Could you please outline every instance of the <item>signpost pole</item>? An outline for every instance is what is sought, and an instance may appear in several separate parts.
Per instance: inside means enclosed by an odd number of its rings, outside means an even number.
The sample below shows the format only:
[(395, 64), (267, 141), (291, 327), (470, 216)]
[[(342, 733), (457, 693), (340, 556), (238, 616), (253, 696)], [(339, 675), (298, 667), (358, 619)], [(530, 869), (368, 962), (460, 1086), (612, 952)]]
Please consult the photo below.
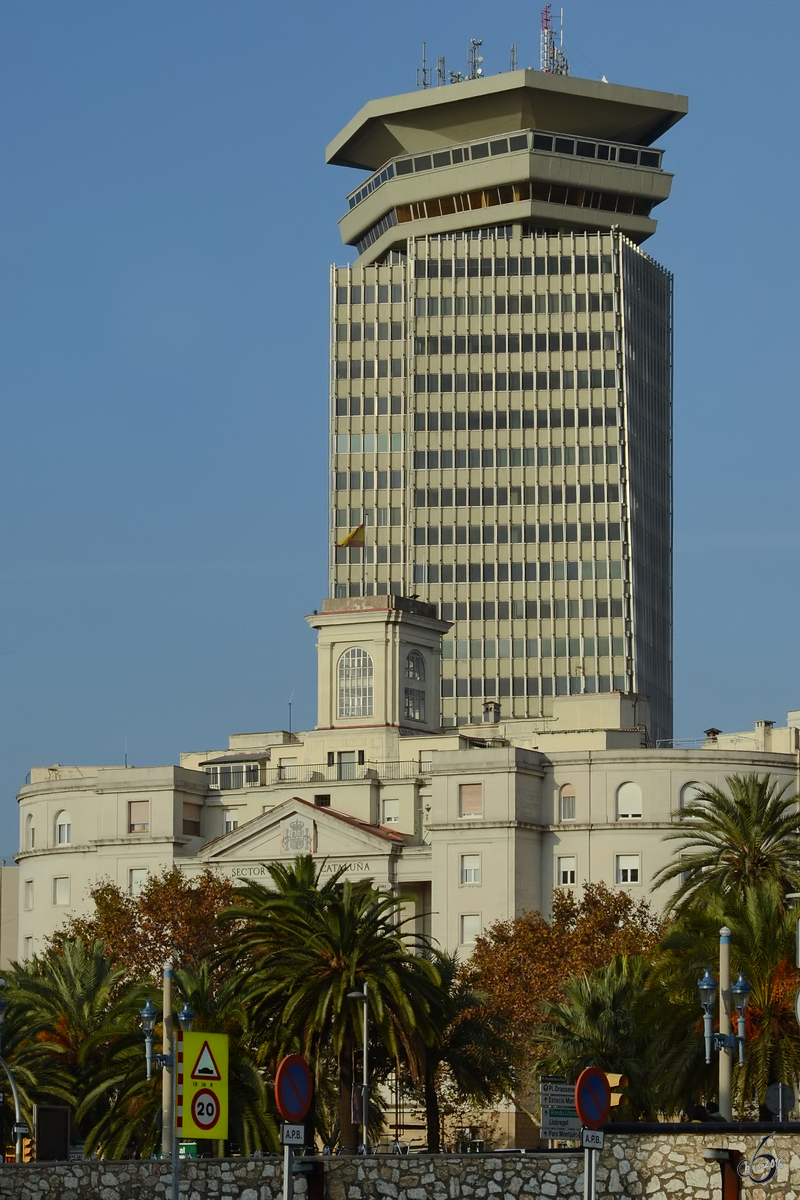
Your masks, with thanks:
[(178, 1035), (177, 1030), (173, 1030), (172, 1040), (173, 1050), (172, 1087), (172, 1117), (173, 1121), (172, 1134), (172, 1176), (171, 1183), (172, 1187), (171, 1200), (179, 1200), (180, 1192), (180, 1143), (177, 1131), (177, 1078), (178, 1074), (177, 1066)]
[(588, 1148), (584, 1150), (584, 1200), (593, 1200), (592, 1177), (592, 1159), (593, 1151)]
[[(169, 1157), (173, 1150), (173, 1144), (175, 1120), (175, 1112), (172, 1106), (172, 1083), (174, 1070), (164, 1065), (162, 1076), (162, 1137), (161, 1141), (162, 1159)], [(173, 966), (171, 961), (166, 961), (163, 967), (163, 1038), (162, 1051), (165, 1058), (174, 1052), (172, 988), (173, 974)], [(173, 1200), (177, 1200), (177, 1193), (173, 1193)]]
[(292, 1200), (293, 1196), (293, 1184), (292, 1171), (293, 1149), (288, 1143), (284, 1147), (283, 1180), (283, 1190), (282, 1194), (283, 1200)]
[[(723, 926), (720, 931), (719, 1010), (719, 1032), (724, 1035), (731, 1035), (731, 950), (730, 945), (731, 931), (727, 926)], [(718, 1109), (726, 1121), (732, 1121), (732, 1050), (725, 1047), (720, 1047), (718, 1069)]]

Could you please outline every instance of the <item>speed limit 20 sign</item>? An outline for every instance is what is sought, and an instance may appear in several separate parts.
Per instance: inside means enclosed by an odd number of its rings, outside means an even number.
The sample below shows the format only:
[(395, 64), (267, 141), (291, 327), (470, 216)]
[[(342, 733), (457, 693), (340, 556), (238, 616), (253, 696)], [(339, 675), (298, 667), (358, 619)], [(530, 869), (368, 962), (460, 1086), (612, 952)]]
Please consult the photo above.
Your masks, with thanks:
[(183, 1138), (202, 1138), (227, 1139), (228, 1133), (228, 1035), (193, 1032), (181, 1035), (180, 1042), (178, 1079), (179, 1097), (177, 1120), (177, 1136)]
[(219, 1122), (220, 1112), (220, 1104), (218, 1096), (211, 1089), (203, 1088), (191, 1095), (191, 1117), (196, 1126), (208, 1132), (213, 1131)]

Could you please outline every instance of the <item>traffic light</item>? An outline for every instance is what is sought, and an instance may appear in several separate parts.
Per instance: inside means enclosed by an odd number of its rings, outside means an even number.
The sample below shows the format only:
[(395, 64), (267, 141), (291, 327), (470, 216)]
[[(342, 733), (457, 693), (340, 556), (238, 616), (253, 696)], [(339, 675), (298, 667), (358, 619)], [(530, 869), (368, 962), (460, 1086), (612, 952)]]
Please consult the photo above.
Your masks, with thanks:
[(36, 1144), (34, 1138), (22, 1138), (22, 1152), (23, 1162), (29, 1163), (36, 1161)]
[(612, 1108), (630, 1103), (628, 1097), (621, 1091), (614, 1089), (623, 1089), (627, 1087), (629, 1083), (628, 1077), (623, 1074), (604, 1072), (611, 1090), (610, 1101), (610, 1105)]

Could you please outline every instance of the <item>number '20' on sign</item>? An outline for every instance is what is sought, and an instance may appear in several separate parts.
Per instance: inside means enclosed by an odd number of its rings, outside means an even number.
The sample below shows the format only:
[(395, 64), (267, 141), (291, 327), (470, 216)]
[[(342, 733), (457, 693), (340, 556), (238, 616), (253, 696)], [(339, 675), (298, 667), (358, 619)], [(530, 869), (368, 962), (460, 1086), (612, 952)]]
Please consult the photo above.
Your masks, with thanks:
[(209, 1132), (213, 1130), (220, 1117), (220, 1105), (218, 1097), (211, 1091), (205, 1088), (192, 1095), (191, 1104), (191, 1113), (193, 1121), (201, 1128)]

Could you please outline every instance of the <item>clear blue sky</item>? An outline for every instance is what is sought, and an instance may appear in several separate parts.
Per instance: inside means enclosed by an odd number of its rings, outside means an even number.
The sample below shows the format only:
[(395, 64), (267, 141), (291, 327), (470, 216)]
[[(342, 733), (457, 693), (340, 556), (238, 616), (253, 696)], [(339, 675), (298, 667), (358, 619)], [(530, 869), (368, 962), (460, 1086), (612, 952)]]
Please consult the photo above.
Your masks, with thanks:
[[(229, 732), (283, 727), (293, 693), (295, 729), (315, 721), (314, 637), (302, 619), (325, 595), (328, 267), (348, 259), (336, 226), (357, 174), (324, 165), (324, 145), (368, 98), (413, 89), (421, 42), (462, 70), (469, 37), (483, 37), (486, 73), (508, 69), (510, 44), (517, 42), (520, 66), (538, 64), (538, 8), (532, 5), (459, 3), (277, 5), (247, 0), (124, 4), (7, 0), (0, 9), (1, 243), (2, 547), (0, 855), (17, 848), (15, 792), (32, 764), (122, 762), (126, 742), (132, 764), (173, 763), (181, 750), (221, 747)], [(648, 250), (675, 273), (675, 632), (676, 736), (693, 737), (709, 724), (736, 730), (800, 705), (797, 367), (797, 108), (796, 81), (800, 6), (793, 2), (573, 2), (567, 4), (565, 45), (573, 74), (689, 94), (691, 114), (662, 140), (676, 182)]]

